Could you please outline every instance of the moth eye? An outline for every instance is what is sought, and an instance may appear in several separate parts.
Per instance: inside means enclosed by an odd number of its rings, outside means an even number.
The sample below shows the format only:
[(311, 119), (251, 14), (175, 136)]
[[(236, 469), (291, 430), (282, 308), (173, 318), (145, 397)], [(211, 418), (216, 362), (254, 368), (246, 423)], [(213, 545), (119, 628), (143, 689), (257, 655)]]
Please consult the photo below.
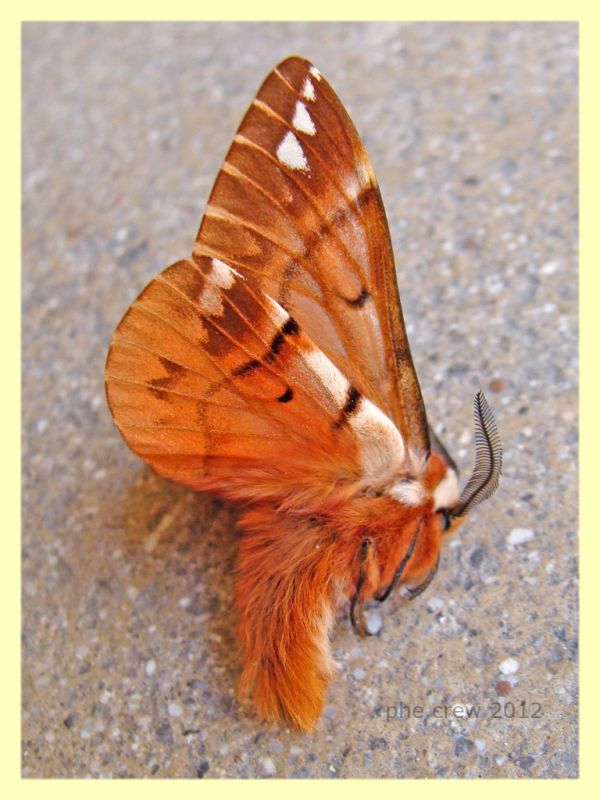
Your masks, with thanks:
[(435, 512), (440, 516), (440, 521), (442, 532), (446, 532), (450, 526), (450, 515), (447, 509), (440, 509)]

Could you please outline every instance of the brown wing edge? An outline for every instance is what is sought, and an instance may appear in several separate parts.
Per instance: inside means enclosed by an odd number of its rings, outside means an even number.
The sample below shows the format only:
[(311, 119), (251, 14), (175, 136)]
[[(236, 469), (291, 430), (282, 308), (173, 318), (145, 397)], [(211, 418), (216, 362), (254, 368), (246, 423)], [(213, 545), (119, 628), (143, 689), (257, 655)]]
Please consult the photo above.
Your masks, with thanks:
[[(382, 299), (379, 310), (383, 330), (388, 370), (394, 381), (395, 390), (390, 393), (390, 401), (393, 411), (393, 419), (406, 442), (414, 449), (420, 450), (427, 458), (431, 450), (430, 430), (424, 402), (410, 348), (405, 326), (398, 285), (390, 233), (380, 189), (374, 175), (372, 175), (373, 191), (379, 213), (370, 214), (370, 224), (375, 230), (368, 242), (374, 269), (374, 286), (376, 295)], [(353, 131), (364, 154), (365, 162), (371, 166), (358, 133), (353, 125)]]

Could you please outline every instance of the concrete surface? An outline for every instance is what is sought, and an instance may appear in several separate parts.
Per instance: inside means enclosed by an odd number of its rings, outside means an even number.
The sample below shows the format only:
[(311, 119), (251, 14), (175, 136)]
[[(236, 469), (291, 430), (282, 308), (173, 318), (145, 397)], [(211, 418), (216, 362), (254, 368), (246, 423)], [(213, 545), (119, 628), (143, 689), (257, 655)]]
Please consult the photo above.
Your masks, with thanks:
[[(30, 777), (573, 777), (577, 776), (577, 31), (575, 24), (35, 24), (25, 24), (23, 70), (24, 256), (23, 775)], [(430, 415), (465, 472), (471, 469), (471, 401), (483, 387), (498, 417), (506, 455), (502, 489), (482, 507), (443, 555), (440, 572), (427, 592), (408, 608), (395, 596), (379, 609), (381, 631), (369, 640), (357, 641), (343, 615), (332, 640), (339, 671), (317, 730), (307, 737), (264, 725), (235, 699), (234, 685), (240, 669), (233, 624), (231, 571), (236, 549), (235, 508), (159, 480), (126, 449), (111, 422), (103, 395), (103, 362), (113, 328), (137, 293), (160, 268), (189, 253), (205, 201), (239, 119), (268, 69), (293, 51), (309, 57), (321, 68), (347, 105), (370, 151), (390, 217), (409, 335)], [(477, 708), (480, 716), (463, 719), (459, 705)]]

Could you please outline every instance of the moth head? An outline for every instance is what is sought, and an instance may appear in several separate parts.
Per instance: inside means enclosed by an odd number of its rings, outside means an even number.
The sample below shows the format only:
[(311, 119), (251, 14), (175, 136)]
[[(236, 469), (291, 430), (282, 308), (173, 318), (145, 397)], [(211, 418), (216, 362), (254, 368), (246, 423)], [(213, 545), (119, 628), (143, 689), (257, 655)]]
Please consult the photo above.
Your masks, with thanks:
[[(448, 507), (440, 502), (435, 511), (441, 515), (443, 533), (452, 533), (461, 525), (472, 508), (491, 496), (497, 490), (502, 467), (502, 447), (495, 419), (482, 391), (478, 391), (474, 401), (475, 451), (475, 464), (471, 475), (461, 492), (458, 501)], [(447, 473), (457, 475), (449, 465)]]

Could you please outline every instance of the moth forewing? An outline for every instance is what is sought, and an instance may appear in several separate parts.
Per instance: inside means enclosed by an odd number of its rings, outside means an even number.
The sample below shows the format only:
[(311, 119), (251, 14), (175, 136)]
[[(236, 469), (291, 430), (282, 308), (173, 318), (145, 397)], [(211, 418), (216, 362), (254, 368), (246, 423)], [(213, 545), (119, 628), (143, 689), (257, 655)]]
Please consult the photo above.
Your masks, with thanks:
[(394, 421), (408, 446), (428, 453), (429, 447), (425, 412), (403, 322), (386, 217), (377, 183), (360, 137), (343, 106), (323, 76), (312, 73), (313, 65), (304, 59), (294, 56), (281, 63), (266, 79), (242, 121), (214, 187), (197, 238), (195, 252), (222, 257), (289, 310), (318, 345), (358, 389)]

